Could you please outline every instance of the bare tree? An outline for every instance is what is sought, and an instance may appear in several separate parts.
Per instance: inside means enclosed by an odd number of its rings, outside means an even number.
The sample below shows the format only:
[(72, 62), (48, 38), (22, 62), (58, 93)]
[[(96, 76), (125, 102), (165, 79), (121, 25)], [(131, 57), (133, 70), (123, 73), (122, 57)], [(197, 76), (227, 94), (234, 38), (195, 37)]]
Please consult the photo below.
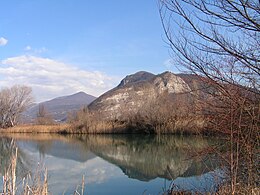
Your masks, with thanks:
[(5, 88), (0, 91), (0, 127), (3, 128), (11, 127), (17, 124), (17, 120), (19, 116), (33, 101), (32, 95), (32, 91), (30, 87), (20, 85), (16, 85), (10, 88)]
[(45, 108), (44, 104), (39, 104), (38, 113), (37, 112), (37, 117), (45, 117), (47, 114), (46, 108)]
[(37, 124), (42, 125), (51, 125), (55, 124), (55, 122), (53, 118), (50, 114), (45, 107), (45, 105), (43, 104), (39, 104), (37, 116), (36, 121)]
[(206, 76), (215, 82), (224, 82), (234, 84), (241, 84), (250, 88), (259, 89), (253, 92), (259, 93), (260, 85), (260, 69), (259, 65), (260, 59), (260, 8), (259, 1), (255, 0), (236, 0), (232, 1), (228, 0), (160, 0), (160, 13), (165, 33), (172, 51), (176, 54), (178, 62), (186, 68), (194, 73)]
[(184, 70), (194, 74), (203, 76), (205, 82), (207, 82), (216, 89), (214, 93), (209, 92), (210, 101), (206, 102), (209, 109), (208, 115), (211, 120), (211, 127), (230, 135), (230, 165), (232, 193), (235, 194), (235, 186), (237, 182), (238, 170), (240, 166), (246, 167), (247, 171), (245, 173), (247, 181), (251, 184), (257, 181), (257, 176), (253, 177), (252, 166), (256, 167), (260, 160), (255, 160), (257, 157), (256, 152), (259, 147), (260, 105), (260, 4), (259, 0), (159, 0), (159, 9), (164, 31), (173, 55), (172, 56)]

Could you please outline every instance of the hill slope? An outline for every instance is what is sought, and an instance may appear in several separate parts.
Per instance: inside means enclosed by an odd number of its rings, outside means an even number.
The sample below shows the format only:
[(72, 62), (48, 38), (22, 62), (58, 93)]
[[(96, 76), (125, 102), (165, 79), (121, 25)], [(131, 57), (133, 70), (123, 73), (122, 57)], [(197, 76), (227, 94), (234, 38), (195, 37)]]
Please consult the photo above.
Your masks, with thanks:
[(37, 113), (39, 109), (39, 105), (43, 105), (49, 114), (57, 121), (62, 121), (66, 120), (67, 114), (68, 112), (72, 112), (77, 110), (84, 106), (86, 106), (94, 100), (97, 98), (93, 96), (82, 92), (78, 92), (78, 93), (66, 96), (59, 97), (54, 99), (36, 104), (31, 107), (25, 112), (23, 114), (23, 121), (30, 122), (34, 120), (37, 116)]
[(165, 72), (161, 74), (155, 75), (147, 72), (141, 71), (143, 72), (138, 72), (132, 75), (127, 76), (122, 80), (118, 86), (102, 95), (90, 104), (89, 107), (90, 111), (97, 111), (102, 114), (103, 117), (112, 119), (117, 118), (124, 117), (131, 112), (136, 112), (146, 104), (149, 102), (154, 102), (155, 100), (162, 101), (165, 96), (169, 97), (173, 97), (177, 94), (187, 94), (191, 91), (191, 87), (182, 77), (177, 75), (170, 72)]

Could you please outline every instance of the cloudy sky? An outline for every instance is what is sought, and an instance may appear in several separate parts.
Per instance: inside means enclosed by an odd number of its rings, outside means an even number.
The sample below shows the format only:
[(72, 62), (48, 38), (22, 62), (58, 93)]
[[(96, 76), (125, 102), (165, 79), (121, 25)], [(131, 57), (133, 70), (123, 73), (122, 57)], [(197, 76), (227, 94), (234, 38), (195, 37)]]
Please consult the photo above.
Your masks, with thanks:
[(9, 0), (0, 2), (1, 9), (0, 14), (0, 88), (17, 84), (23, 84), (31, 86), (37, 102), (82, 91), (92, 95), (98, 96), (117, 85), (123, 77), (141, 70), (149, 71), (156, 74), (168, 70), (174, 71), (170, 63), (169, 51), (163, 37), (163, 32), (158, 11), (157, 0), (109, 0), (64, 0), (60, 1), (46, 0)]

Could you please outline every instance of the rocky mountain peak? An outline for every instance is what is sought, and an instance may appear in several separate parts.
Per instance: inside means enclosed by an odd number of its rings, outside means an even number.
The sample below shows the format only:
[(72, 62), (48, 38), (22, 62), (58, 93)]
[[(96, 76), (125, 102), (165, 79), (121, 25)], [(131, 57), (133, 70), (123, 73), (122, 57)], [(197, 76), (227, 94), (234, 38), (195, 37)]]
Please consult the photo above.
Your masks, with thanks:
[(157, 88), (159, 93), (166, 91), (169, 93), (184, 93), (190, 91), (190, 89), (188, 85), (183, 79), (176, 75), (168, 71), (166, 72), (165, 72), (156, 76), (156, 77), (154, 80), (154, 84)]
[(181, 77), (170, 72), (165, 72), (161, 74), (157, 75), (147, 72), (142, 71), (131, 75), (126, 76), (117, 87), (107, 92), (98, 98), (89, 105), (89, 109), (93, 111), (97, 111), (99, 113), (103, 113), (101, 117), (110, 118), (117, 118), (132, 112), (137, 112), (144, 105), (148, 102), (151, 102), (158, 98), (160, 99), (160, 96), (164, 96), (165, 94), (172, 95), (191, 91), (188, 85)]
[(147, 81), (154, 77), (155, 75), (151, 73), (144, 71), (139, 71), (139, 72), (127, 76), (122, 80), (118, 86), (119, 87), (120, 87), (124, 86), (128, 84), (132, 84), (142, 81)]

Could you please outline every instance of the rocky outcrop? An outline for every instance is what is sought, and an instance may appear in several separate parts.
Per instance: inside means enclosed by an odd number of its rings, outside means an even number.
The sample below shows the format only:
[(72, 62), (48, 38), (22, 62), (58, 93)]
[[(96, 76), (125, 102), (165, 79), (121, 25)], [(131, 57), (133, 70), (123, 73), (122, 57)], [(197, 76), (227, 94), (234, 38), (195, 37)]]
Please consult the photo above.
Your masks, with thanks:
[(161, 74), (156, 75), (146, 72), (142, 71), (136, 73), (132, 75), (127, 76), (122, 80), (118, 86), (111, 90), (107, 92), (98, 98), (89, 105), (89, 111), (99, 112), (99, 116), (103, 118), (114, 119), (126, 118), (130, 113), (135, 113), (147, 103), (152, 102), (161, 101), (164, 96), (172, 97), (178, 94), (188, 94), (191, 90), (190, 85), (184, 81), (181, 76), (174, 74), (170, 72), (165, 72)]
[(177, 94), (188, 94), (191, 90), (189, 84), (184, 81), (181, 76), (179, 76), (170, 72), (165, 72), (161, 74), (156, 75), (146, 72), (142, 71), (136, 73), (132, 75), (127, 76), (122, 80), (118, 86), (102, 95), (90, 104), (89, 107), (90, 111), (98, 112), (103, 117), (111, 119), (115, 119), (122, 118), (126, 117), (129, 113), (133, 113), (138, 111), (142, 106), (148, 102), (156, 101), (155, 99), (160, 101), (160, 98), (164, 96), (173, 96)]
[(120, 87), (124, 86), (128, 84), (132, 84), (137, 83), (143, 81), (148, 81), (154, 77), (155, 75), (151, 73), (143, 71), (142, 71), (135, 73), (136, 74), (126, 76), (120, 83), (118, 87)]

